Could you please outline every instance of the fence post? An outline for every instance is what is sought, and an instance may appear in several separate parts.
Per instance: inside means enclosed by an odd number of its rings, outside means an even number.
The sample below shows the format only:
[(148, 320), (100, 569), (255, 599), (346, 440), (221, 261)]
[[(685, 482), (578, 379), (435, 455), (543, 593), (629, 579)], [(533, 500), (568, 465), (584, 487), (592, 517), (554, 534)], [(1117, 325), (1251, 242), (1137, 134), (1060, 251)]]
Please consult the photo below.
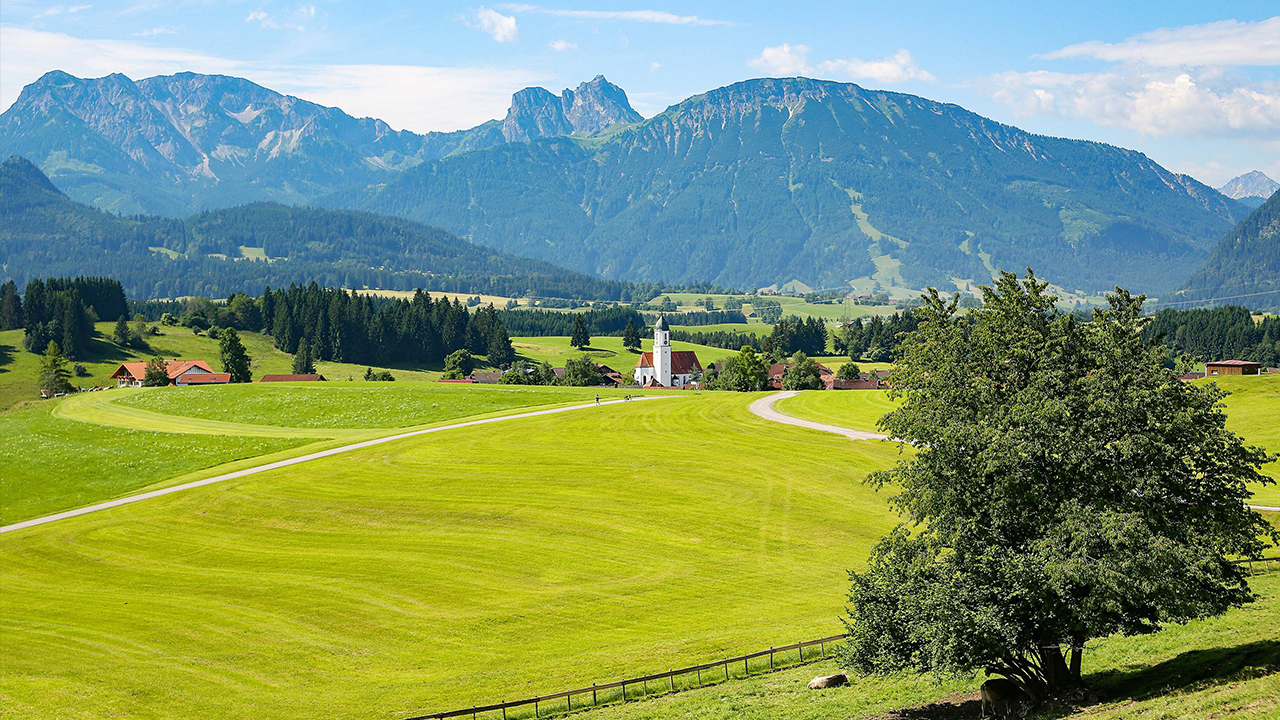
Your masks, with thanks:
[(535, 699), (535, 718), (538, 717), (538, 708), (539, 708), (537, 699)]
[(725, 673), (725, 680), (728, 681), (729, 679), (729, 675), (728, 662), (726, 661), (724, 665)]
[(622, 691), (622, 701), (625, 705), (626, 697), (626, 685), (624, 681), (621, 685)]
[(774, 668), (774, 650), (771, 645), (770, 652), (770, 669), (773, 670)]
[(669, 668), (669, 679), (671, 692), (674, 692), (674, 672), (673, 668)]
[(571, 693), (566, 694), (567, 711), (571, 712), (572, 708), (571, 701)]
[(803, 662), (803, 648), (804, 648), (803, 644), (800, 644), (798, 649), (799, 651), (799, 659), (802, 664)]
[(503, 720), (507, 720), (507, 715), (505, 703), (506, 702), (504, 699), (503, 704), (502, 710), (503, 716)]
[(701, 685), (701, 670), (700, 666), (697, 670), (697, 683), (700, 688)]
[(643, 697), (647, 698), (647, 679), (643, 681)]
[(597, 705), (597, 694), (596, 685), (597, 684), (593, 683), (592, 688), (593, 706)]

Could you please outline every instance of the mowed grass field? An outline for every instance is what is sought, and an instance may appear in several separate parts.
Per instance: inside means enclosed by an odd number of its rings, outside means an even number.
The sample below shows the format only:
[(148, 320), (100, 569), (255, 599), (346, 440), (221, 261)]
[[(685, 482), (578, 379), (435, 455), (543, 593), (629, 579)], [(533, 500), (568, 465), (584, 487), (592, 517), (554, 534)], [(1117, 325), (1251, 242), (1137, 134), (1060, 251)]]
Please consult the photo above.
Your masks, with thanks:
[[(199, 479), (191, 474), (217, 475), (225, 464), (269, 454), (271, 460), (393, 433), (395, 429), (591, 400), (598, 391), (585, 388), (472, 387), (432, 383), (344, 383), (252, 384), (219, 386), (122, 389), (82, 394), (0, 414), (0, 435), (8, 439), (0, 445), (0, 525), (103, 501), (180, 480)], [(618, 391), (606, 391), (605, 398), (623, 394)]]
[(883, 497), (858, 483), (868, 471), (891, 463), (897, 451), (891, 443), (861, 442), (765, 422), (745, 410), (752, 395), (691, 393), (674, 398), (637, 402), (413, 438), (0, 536), (0, 646), (22, 650), (0, 654), (6, 717), (201, 716), (265, 718), (320, 714), (337, 718), (390, 717), (561, 688), (837, 632), (846, 569), (863, 563), (870, 545), (893, 523)]
[[(570, 337), (553, 336), (549, 337), (511, 337), (514, 348), (519, 356), (537, 362), (547, 362), (556, 367), (563, 366), (566, 360), (585, 354), (595, 361), (609, 366), (627, 376), (633, 372), (640, 357), (639, 353), (630, 351), (623, 346), (621, 337), (603, 336), (592, 337), (590, 347), (582, 351), (570, 346)], [(704, 367), (711, 363), (736, 355), (738, 351), (676, 341), (671, 342), (673, 350), (693, 350)], [(652, 351), (653, 340), (651, 332), (642, 338), (641, 351)]]

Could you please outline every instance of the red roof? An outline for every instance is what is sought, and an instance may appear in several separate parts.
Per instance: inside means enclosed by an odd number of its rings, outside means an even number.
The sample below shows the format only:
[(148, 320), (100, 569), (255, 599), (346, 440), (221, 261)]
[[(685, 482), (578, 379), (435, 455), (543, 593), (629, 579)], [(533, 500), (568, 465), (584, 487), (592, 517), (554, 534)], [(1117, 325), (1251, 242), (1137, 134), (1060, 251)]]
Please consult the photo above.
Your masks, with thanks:
[[(691, 374), (695, 368), (699, 371), (703, 369), (694, 351), (684, 350), (682, 351), (672, 351), (672, 375), (678, 375)], [(653, 367), (652, 352), (642, 352), (637, 367), (646, 368)]]
[(263, 376), (259, 382), (288, 382), (311, 381), (325, 381), (325, 378), (319, 374), (268, 374)]
[(1206, 366), (1239, 366), (1244, 367), (1261, 366), (1261, 363), (1251, 361), (1237, 360), (1227, 360), (1208, 362), (1207, 361)]
[[(212, 369), (204, 360), (163, 360), (164, 365), (167, 375), (171, 380), (194, 368), (200, 369), (207, 373), (213, 373)], [(110, 379), (126, 379), (143, 380), (145, 373), (146, 361), (124, 362), (111, 374)]]
[(225, 384), (230, 382), (230, 373), (194, 373), (181, 378), (181, 383), (190, 385), (205, 384)]

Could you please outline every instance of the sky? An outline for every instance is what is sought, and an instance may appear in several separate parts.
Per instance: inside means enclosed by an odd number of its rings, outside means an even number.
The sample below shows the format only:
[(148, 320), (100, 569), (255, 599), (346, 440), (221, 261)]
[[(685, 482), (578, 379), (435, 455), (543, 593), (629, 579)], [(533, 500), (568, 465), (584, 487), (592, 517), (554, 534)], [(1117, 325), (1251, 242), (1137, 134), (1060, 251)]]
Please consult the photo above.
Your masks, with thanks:
[(636, 110), (648, 117), (691, 95), (752, 77), (803, 75), (904, 92), (948, 102), (1036, 133), (1100, 141), (1139, 150), (1169, 168), (1215, 186), (1254, 168), (1280, 180), (1280, 11), (1274, 1), (1221, 3), (1161, 1), (1041, 3), (1033, 2), (842, 2), (770, 1), (510, 3), (255, 0), (73, 0), (69, 3), (5, 0), (0, 6), (0, 109), (7, 109), (26, 85), (53, 68), (87, 78), (118, 72), (135, 79), (185, 70), (243, 76), (273, 89), (418, 132), (461, 129), (504, 115), (513, 91), (536, 84), (556, 92), (602, 74), (625, 90)]

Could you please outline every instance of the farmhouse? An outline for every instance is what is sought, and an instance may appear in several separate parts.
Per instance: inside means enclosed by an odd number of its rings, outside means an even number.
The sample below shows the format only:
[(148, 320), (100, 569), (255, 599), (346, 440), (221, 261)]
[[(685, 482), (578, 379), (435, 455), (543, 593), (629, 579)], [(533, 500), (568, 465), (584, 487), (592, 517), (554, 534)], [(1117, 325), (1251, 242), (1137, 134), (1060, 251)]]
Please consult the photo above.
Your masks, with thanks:
[(1221, 360), (1223, 361), (1207, 362), (1205, 366), (1205, 377), (1225, 375), (1259, 375), (1261, 368), (1261, 364), (1256, 362), (1240, 360)]
[(653, 351), (642, 353), (633, 375), (635, 384), (642, 386), (665, 387), (683, 387), (693, 382), (696, 376), (700, 376), (703, 370), (694, 351), (672, 351), (670, 343), (670, 330), (664, 315), (660, 315), (654, 329), (654, 340)]
[[(230, 383), (229, 373), (215, 373), (204, 360), (164, 360), (163, 364), (170, 384), (179, 386)], [(117, 382), (117, 387), (142, 387), (147, 363), (143, 361), (122, 363), (109, 377)]]
[(318, 374), (265, 374), (258, 382), (285, 382), (326, 381), (325, 376)]

